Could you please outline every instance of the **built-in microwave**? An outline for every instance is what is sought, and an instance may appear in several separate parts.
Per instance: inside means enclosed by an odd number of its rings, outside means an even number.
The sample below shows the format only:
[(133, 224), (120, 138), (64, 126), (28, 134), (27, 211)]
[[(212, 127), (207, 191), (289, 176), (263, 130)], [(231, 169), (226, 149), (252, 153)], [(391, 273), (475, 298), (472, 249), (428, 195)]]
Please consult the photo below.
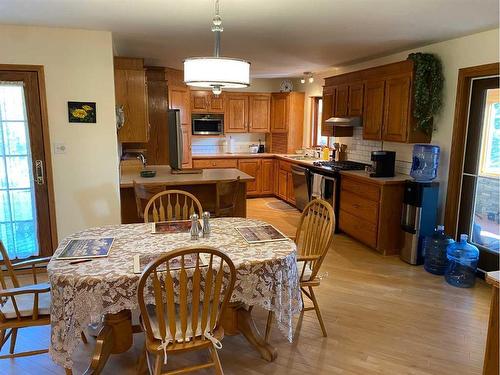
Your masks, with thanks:
[(223, 128), (224, 120), (224, 114), (192, 114), (192, 135), (222, 135), (224, 130)]

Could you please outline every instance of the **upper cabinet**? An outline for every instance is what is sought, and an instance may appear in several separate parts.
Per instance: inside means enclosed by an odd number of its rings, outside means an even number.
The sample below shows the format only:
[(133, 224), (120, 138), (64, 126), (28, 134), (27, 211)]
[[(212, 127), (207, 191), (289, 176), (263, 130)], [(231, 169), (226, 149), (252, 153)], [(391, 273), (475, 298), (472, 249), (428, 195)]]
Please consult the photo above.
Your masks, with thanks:
[(224, 128), (226, 133), (241, 133), (252, 132), (265, 133), (270, 131), (271, 95), (264, 93), (245, 93), (227, 92), (225, 99), (225, 123)]
[(138, 143), (148, 142), (149, 136), (148, 101), (146, 82), (146, 76), (143, 64), (143, 59), (115, 57), (114, 62), (115, 100), (116, 107), (123, 109), (124, 120), (123, 124), (118, 131), (118, 140), (123, 143), (131, 142)]
[(271, 132), (277, 133), (280, 132), (288, 132), (288, 120), (290, 104), (290, 97), (289, 93), (273, 93), (271, 97)]
[(210, 91), (202, 90), (191, 91), (191, 111), (198, 113), (224, 113), (224, 94), (219, 95), (215, 95)]
[(271, 147), (271, 152), (280, 153), (292, 153), (296, 150), (302, 147), (303, 133), (304, 107), (305, 94), (302, 92), (291, 92), (289, 93), (275, 93), (271, 94), (271, 133), (269, 137)]
[(362, 116), (363, 108), (363, 96), (364, 84), (362, 83), (349, 84), (348, 105), (348, 116)]
[(225, 133), (243, 133), (248, 132), (248, 112), (249, 106), (248, 95), (240, 93), (227, 93), (225, 107), (226, 107), (225, 114), (224, 129)]
[[(350, 116), (363, 116), (363, 139), (378, 140), (407, 143), (427, 143), (431, 142), (431, 136), (415, 128), (415, 120), (412, 114), (412, 102), (414, 71), (413, 62), (409, 60), (376, 67), (364, 70), (326, 78), (323, 99), (323, 122), (331, 112), (337, 117)], [(335, 132), (335, 128), (326, 126), (322, 134), (329, 135)]]
[(250, 94), (249, 97), (249, 132), (253, 132), (266, 133), (270, 131), (271, 102), (271, 94)]

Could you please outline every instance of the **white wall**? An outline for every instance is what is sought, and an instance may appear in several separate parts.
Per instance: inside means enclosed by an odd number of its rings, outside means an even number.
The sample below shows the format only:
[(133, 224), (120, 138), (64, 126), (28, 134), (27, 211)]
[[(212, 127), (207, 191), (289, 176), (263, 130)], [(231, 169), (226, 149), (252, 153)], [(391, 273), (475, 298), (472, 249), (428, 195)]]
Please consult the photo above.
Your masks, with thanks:
[[(115, 128), (113, 64), (112, 41), (111, 32), (52, 28), (0, 25), (0, 64), (24, 64), (44, 66), (51, 146), (56, 209), (57, 228), (59, 240), (76, 231), (93, 226), (120, 222), (119, 188), (117, 138)], [(97, 124), (69, 124), (67, 116), (67, 101), (96, 101)], [(66, 154), (54, 154), (53, 143), (64, 143), (67, 148)]]
[[(441, 184), (440, 198), (441, 204), (445, 201), (449, 164), (453, 127), (458, 71), (461, 68), (490, 63), (499, 61), (499, 29), (487, 31), (463, 37), (429, 45), (419, 48), (398, 53), (353, 65), (338, 67), (315, 74), (315, 83), (306, 86), (305, 122), (304, 139), (308, 141), (310, 137), (310, 96), (321, 96), (324, 83), (322, 78), (394, 62), (405, 60), (409, 53), (416, 52), (432, 53), (438, 56), (442, 62), (445, 81), (443, 92), (443, 107), (435, 122), (436, 129), (432, 137), (432, 143), (441, 146), (441, 156), (438, 180)], [(384, 148), (396, 151), (400, 160), (411, 161), (411, 145), (384, 142)]]

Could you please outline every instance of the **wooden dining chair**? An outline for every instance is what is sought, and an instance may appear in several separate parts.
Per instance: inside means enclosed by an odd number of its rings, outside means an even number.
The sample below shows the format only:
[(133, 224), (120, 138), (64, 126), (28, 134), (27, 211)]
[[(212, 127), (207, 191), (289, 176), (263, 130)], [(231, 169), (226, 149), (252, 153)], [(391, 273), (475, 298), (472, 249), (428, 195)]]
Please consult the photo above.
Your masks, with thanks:
[(148, 202), (144, 210), (144, 222), (147, 223), (151, 221), (155, 222), (175, 220), (188, 220), (192, 213), (197, 213), (201, 219), (203, 211), (202, 207), (198, 199), (192, 194), (188, 192), (180, 190), (167, 190), (155, 194)]
[[(314, 199), (306, 205), (303, 211), (296, 231), (295, 242), (298, 250), (297, 265), (302, 295), (307, 297), (313, 303), (313, 307), (304, 307), (301, 313), (311, 310), (315, 310), (324, 337), (327, 337), (327, 333), (313, 288), (319, 287), (321, 279), (318, 275), (321, 266), (332, 243), (335, 224), (335, 215), (332, 206), (326, 201), (319, 199)], [(268, 316), (265, 337), (267, 342), (269, 338), (273, 315), (271, 311)]]
[[(207, 247), (179, 249), (172, 251), (151, 262), (142, 273), (138, 286), (138, 298), (141, 317), (141, 324), (146, 335), (145, 354), (150, 374), (179, 374), (212, 367), (218, 375), (223, 373), (217, 351), (223, 346), (219, 343), (224, 334), (223, 328), (218, 324), (233, 291), (236, 275), (235, 267), (229, 256), (216, 249)], [(167, 355), (206, 349), (210, 352), (211, 358), (208, 362), (166, 372), (162, 372), (162, 366), (167, 363)]]
[(216, 194), (215, 217), (229, 217), (234, 216), (235, 209), (239, 190), (240, 186), (240, 175), (236, 179), (224, 182), (220, 181), (216, 183)]
[[(37, 273), (41, 271), (42, 266), (47, 264), (50, 259), (50, 257), (21, 261), (14, 264), (10, 261), (6, 250), (1, 240), (0, 243), (0, 251), (2, 258), (4, 269), (0, 271), (0, 351), (10, 337), (10, 347), (9, 354), (0, 356), (0, 359), (10, 358), (40, 354), (48, 352), (48, 349), (36, 350), (14, 353), (17, 337), (18, 330), (22, 328), (38, 326), (50, 325), (50, 285), (47, 283), (38, 283)], [(20, 268), (27, 268), (31, 269), (33, 284), (29, 285), (21, 286), (18, 280), (16, 272)]]
[(137, 212), (137, 216), (142, 219), (144, 219), (144, 211), (145, 207), (152, 197), (161, 192), (166, 190), (166, 185), (149, 185), (139, 184), (133, 181), (134, 193), (136, 204)]

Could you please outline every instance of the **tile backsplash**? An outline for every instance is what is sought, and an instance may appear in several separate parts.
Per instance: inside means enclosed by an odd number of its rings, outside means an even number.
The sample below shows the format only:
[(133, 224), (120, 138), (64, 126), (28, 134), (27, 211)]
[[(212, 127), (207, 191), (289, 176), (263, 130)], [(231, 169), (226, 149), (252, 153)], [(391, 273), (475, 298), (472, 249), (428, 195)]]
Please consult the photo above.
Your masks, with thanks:
[(408, 174), (410, 173), (411, 166), (413, 145), (390, 142), (363, 140), (362, 133), (363, 128), (359, 127), (360, 128), (354, 128), (353, 137), (339, 137), (335, 138), (334, 142), (342, 143), (348, 145), (347, 150), (348, 160), (350, 160), (371, 164), (371, 151), (383, 150), (394, 151), (396, 152), (396, 158), (395, 169), (397, 173)]
[(265, 145), (265, 133), (248, 133), (240, 134), (234, 133), (236, 134), (227, 134), (221, 137), (192, 137), (192, 151), (193, 155), (200, 154), (210, 154), (231, 152), (232, 153), (245, 153), (249, 152), (249, 146), (253, 144), (258, 144), (260, 138), (261, 143)]

